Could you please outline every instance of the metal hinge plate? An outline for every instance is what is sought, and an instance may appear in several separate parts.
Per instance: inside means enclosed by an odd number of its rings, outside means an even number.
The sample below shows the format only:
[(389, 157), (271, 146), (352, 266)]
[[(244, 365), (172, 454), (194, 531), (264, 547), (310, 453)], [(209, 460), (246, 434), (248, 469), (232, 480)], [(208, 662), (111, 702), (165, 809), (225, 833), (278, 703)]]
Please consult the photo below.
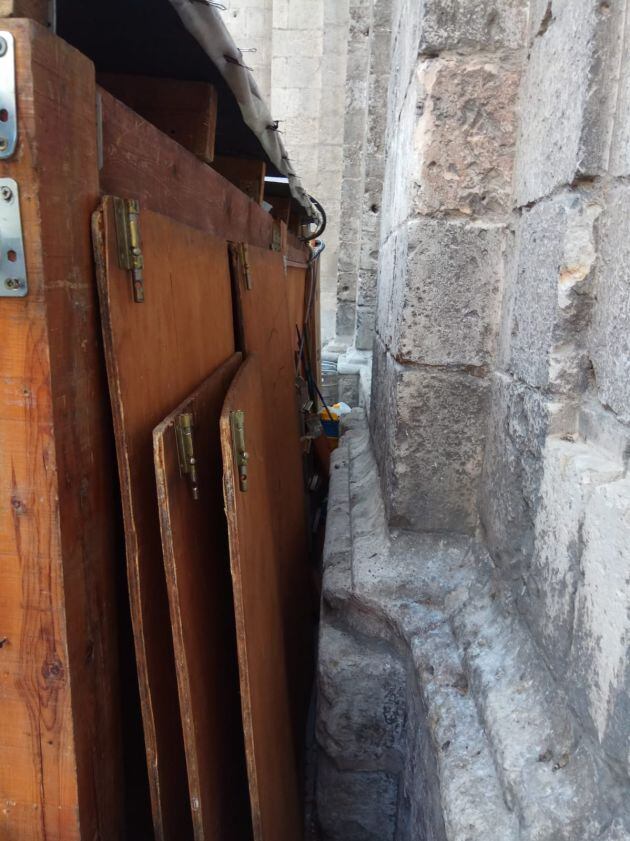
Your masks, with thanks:
[(194, 500), (199, 500), (198, 472), (194, 444), (194, 418), (192, 413), (189, 412), (180, 414), (177, 418), (175, 426), (180, 472), (183, 477), (188, 477), (191, 489), (192, 496)]
[(28, 292), (28, 281), (26, 271), (25, 256), (21, 221), (18, 184), (14, 179), (6, 178), (0, 178), (0, 297), (25, 297)]
[(13, 35), (6, 31), (0, 31), (0, 160), (10, 158), (15, 153), (17, 142), (17, 121), (15, 75), (15, 43)]
[(138, 200), (113, 197), (116, 228), (119, 264), (120, 268), (131, 272), (134, 301), (138, 303), (143, 303), (145, 299), (144, 292), (144, 260), (142, 250), (139, 221), (140, 208)]
[(249, 455), (246, 448), (245, 427), (245, 412), (238, 410), (231, 413), (231, 421), (233, 445), (239, 477), (239, 485), (241, 492), (246, 493), (248, 490), (249, 468)]

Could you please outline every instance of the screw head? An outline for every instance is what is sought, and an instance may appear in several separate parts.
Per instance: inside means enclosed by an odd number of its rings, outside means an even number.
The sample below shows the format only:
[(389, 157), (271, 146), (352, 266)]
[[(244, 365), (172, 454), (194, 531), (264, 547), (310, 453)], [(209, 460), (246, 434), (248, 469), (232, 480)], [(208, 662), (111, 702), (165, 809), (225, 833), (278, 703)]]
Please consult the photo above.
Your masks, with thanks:
[(4, 56), (7, 52), (8, 50), (8, 44), (6, 39), (2, 36), (0, 36), (0, 57)]
[(4, 185), (0, 190), (0, 194), (3, 199), (7, 202), (11, 200), (13, 196), (13, 192), (10, 187)]
[(24, 287), (24, 283), (22, 279), (16, 278), (6, 278), (4, 282), (5, 287), (9, 290), (14, 291), (18, 290)]
[(3, 152), (7, 150), (9, 144), (7, 138), (3, 137), (0, 137), (0, 152)]

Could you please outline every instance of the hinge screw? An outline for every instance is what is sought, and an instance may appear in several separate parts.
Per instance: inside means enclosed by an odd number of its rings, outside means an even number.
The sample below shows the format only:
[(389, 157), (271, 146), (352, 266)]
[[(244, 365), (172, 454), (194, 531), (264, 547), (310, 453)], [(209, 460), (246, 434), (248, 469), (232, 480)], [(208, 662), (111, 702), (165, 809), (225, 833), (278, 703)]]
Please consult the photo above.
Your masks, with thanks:
[(13, 195), (13, 191), (7, 186), (3, 186), (0, 190), (0, 194), (4, 200), (8, 202), (12, 199)]
[(6, 278), (5, 281), (5, 287), (10, 290), (14, 291), (23, 288), (24, 283), (21, 279), (15, 278)]

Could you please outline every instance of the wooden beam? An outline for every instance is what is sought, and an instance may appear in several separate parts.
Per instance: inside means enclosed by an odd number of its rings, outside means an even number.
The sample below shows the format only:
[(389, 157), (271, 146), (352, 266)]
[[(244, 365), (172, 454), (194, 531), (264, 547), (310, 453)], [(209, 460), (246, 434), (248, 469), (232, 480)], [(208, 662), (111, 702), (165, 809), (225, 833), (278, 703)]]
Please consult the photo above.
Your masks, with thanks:
[[(139, 199), (142, 206), (227, 240), (238, 241), (268, 249), (273, 245), (275, 221), (272, 216), (212, 168), (203, 164), (187, 151), (102, 88), (98, 88), (102, 103), (103, 162), (100, 175), (101, 193)], [(307, 259), (309, 252), (297, 238), (290, 234), (287, 243), (287, 257), (298, 261)]]
[(217, 156), (213, 163), (213, 168), (229, 181), (236, 186), (250, 198), (259, 205), (263, 203), (266, 169), (266, 163), (258, 160), (223, 156)]
[(0, 17), (5, 18), (29, 18), (46, 26), (50, 24), (49, 17), (49, 4), (48, 0), (0, 0)]
[(8, 20), (2, 25), (15, 36), (18, 128), (17, 154), (0, 164), (0, 175), (18, 181), (29, 288), (25, 298), (0, 298), (0, 640), (2, 726), (0, 734), (0, 838), (43, 839), (120, 839), (122, 834), (122, 738), (120, 732), (116, 584), (121, 561), (118, 542), (118, 505), (107, 388), (101, 353), (89, 221), (99, 193), (96, 132), (94, 67), (89, 60), (50, 32), (29, 20)]
[(214, 154), (218, 101), (216, 89), (206, 82), (184, 81), (139, 76), (112, 74), (99, 74), (98, 82), (117, 98), (205, 162), (213, 162)]

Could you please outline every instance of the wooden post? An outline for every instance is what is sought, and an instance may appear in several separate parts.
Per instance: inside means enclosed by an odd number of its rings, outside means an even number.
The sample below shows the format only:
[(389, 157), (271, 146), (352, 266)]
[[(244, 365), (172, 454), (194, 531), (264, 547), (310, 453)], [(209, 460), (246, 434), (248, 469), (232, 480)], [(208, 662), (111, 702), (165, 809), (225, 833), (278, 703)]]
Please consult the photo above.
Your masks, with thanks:
[(14, 158), (0, 163), (0, 176), (14, 178), (19, 186), (29, 290), (26, 298), (0, 298), (0, 668), (2, 675), (0, 686), (0, 837), (54, 841), (101, 838), (116, 841), (122, 835), (121, 738), (119, 730), (115, 576), (119, 563), (116, 528), (118, 513), (107, 391), (100, 351), (89, 220), (99, 194), (96, 135), (94, 70), (91, 62), (41, 26), (26, 20), (5, 20), (3, 26), (16, 37), (18, 148)]
[(263, 203), (266, 169), (266, 163), (258, 160), (221, 156), (217, 156), (213, 163), (213, 168), (229, 181), (236, 186), (257, 204)]

